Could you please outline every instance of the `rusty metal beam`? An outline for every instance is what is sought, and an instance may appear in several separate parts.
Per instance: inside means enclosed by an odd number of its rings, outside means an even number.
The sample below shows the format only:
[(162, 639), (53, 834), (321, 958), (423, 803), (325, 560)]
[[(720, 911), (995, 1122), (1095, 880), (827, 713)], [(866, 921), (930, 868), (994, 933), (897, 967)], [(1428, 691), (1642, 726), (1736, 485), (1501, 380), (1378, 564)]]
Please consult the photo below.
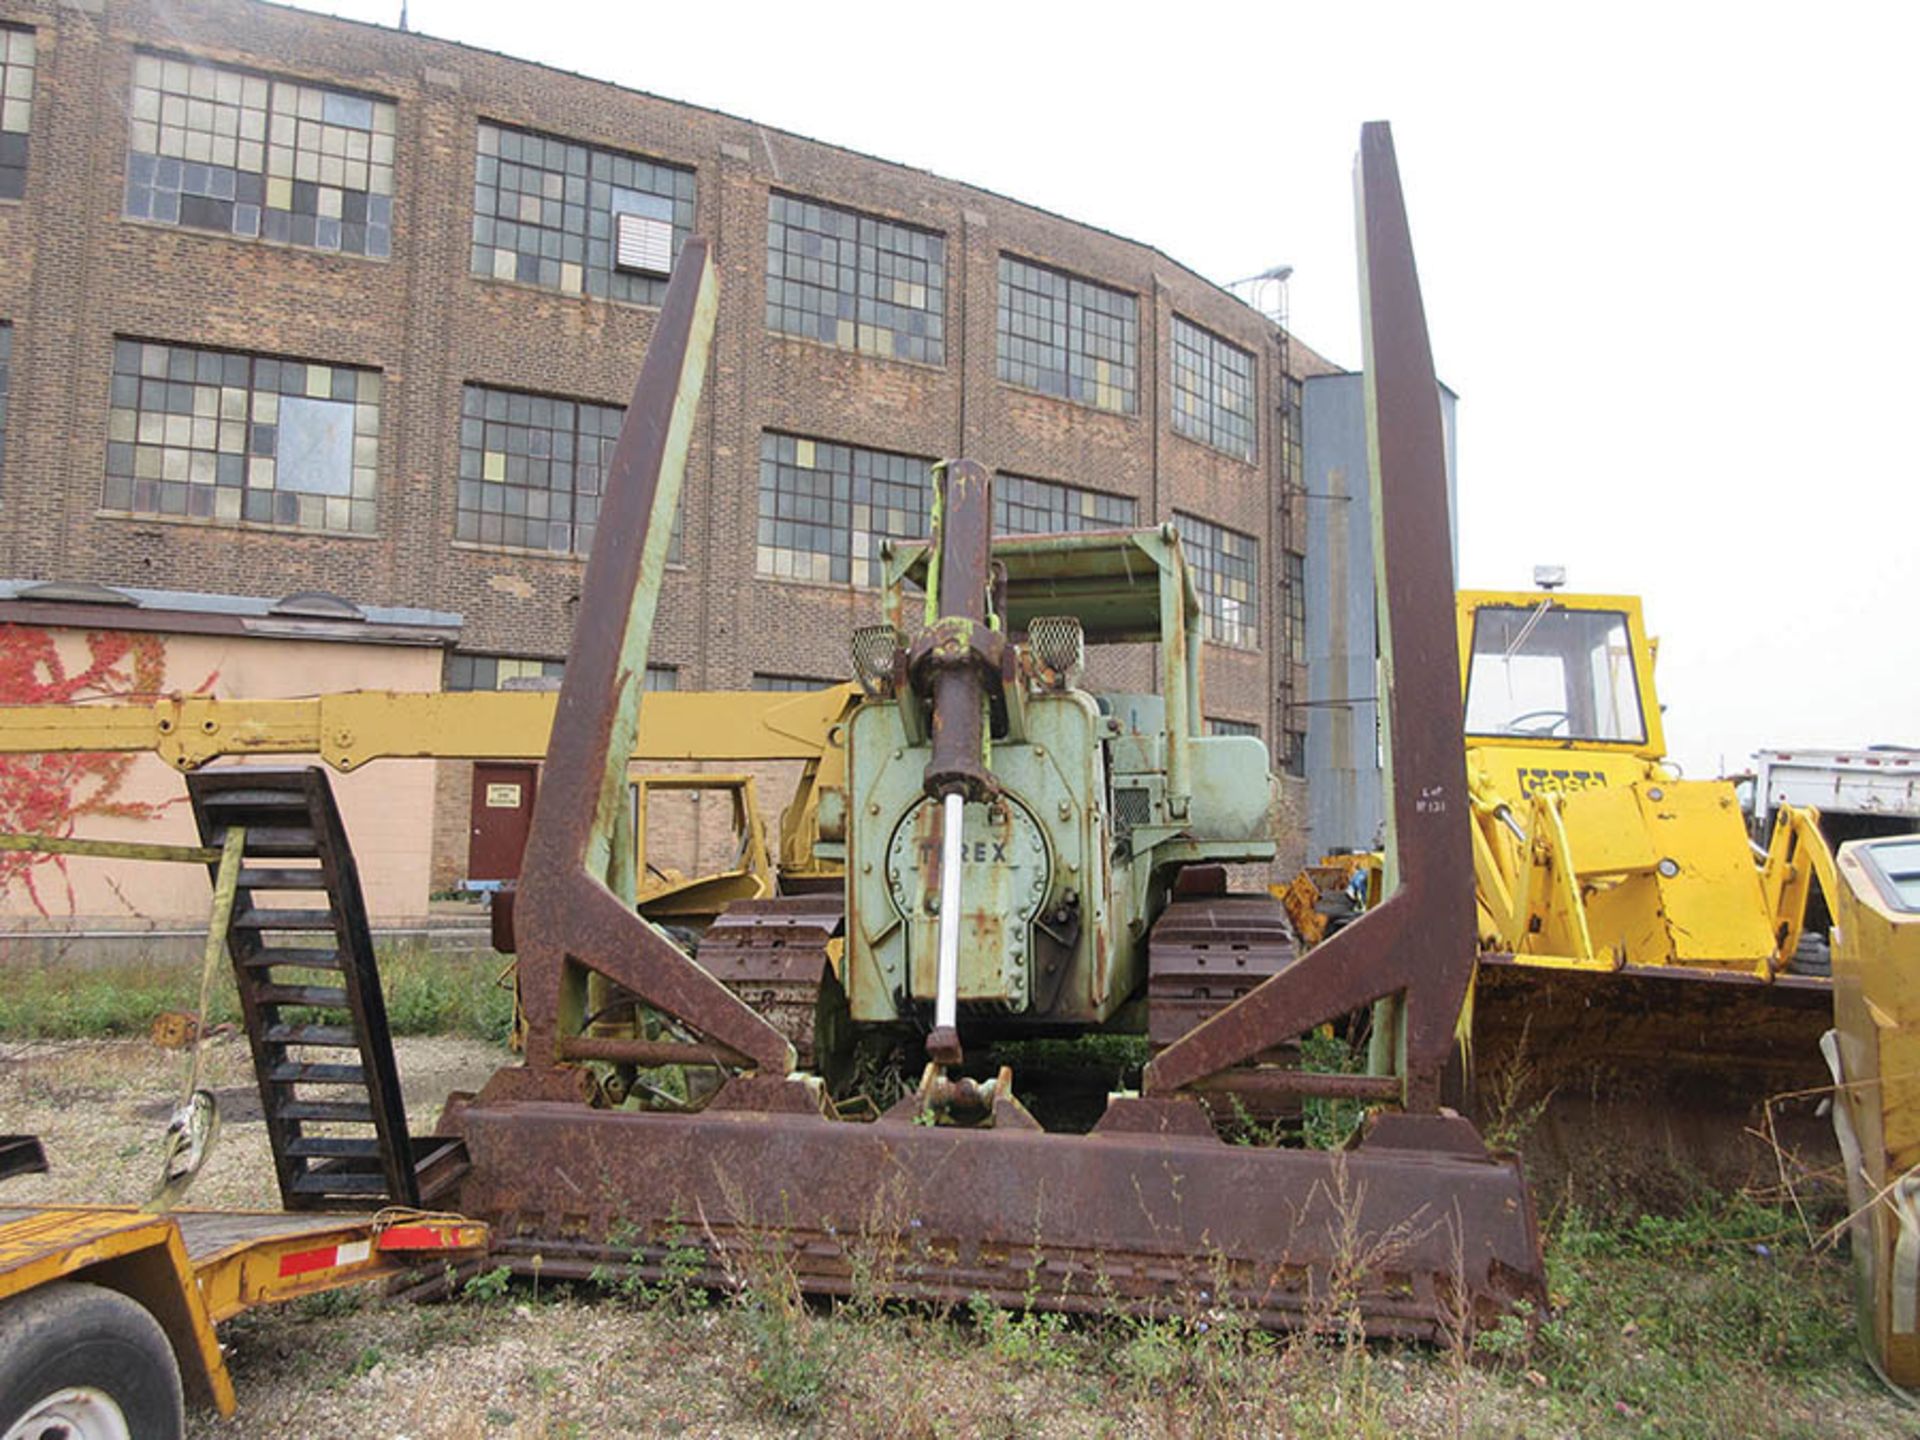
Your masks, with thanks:
[(559, 697), (521, 874), (515, 924), (526, 1031), (525, 1056), (534, 1086), (561, 1061), (560, 1030), (578, 1028), (585, 974), (598, 975), (767, 1073), (786, 1076), (795, 1054), (785, 1037), (686, 956), (632, 907), (632, 896), (615, 889), (631, 871), (619, 862), (631, 848), (626, 769), (636, 741), (648, 645), (664, 570), (671, 526), (708, 362), (717, 306), (717, 287), (706, 240), (693, 237), (682, 249), (617, 443), (598, 528), (584, 578), (574, 638)]
[(1439, 1078), (1475, 966), (1474, 885), (1469, 833), (1460, 682), (1455, 648), (1451, 535), (1438, 393), (1390, 129), (1378, 121), (1363, 127), (1358, 171), (1368, 433), (1377, 533), (1376, 573), (1382, 577), (1382, 642), (1387, 704), (1387, 781), (1393, 797), (1386, 848), (1397, 887), (1384, 903), (1175, 1043), (1149, 1063), (1145, 1083), (1150, 1093), (1174, 1092), (1246, 1060), (1277, 1043), (1387, 997), (1402, 997), (1396, 1050), (1407, 1108), (1430, 1111), (1438, 1105)]

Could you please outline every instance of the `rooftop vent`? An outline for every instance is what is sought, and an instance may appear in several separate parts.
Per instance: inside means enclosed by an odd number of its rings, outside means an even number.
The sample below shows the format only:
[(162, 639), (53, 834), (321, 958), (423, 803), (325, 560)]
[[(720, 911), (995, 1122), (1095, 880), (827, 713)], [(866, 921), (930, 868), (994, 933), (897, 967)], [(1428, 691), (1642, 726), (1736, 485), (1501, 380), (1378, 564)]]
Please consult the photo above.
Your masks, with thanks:
[(28, 586), (17, 592), (16, 598), (23, 600), (95, 604), (133, 607), (138, 603), (134, 598), (122, 591), (95, 582), (77, 581), (47, 581)]
[(269, 613), (278, 616), (334, 620), (365, 620), (364, 612), (356, 605), (340, 596), (321, 591), (302, 591), (287, 595), (269, 606)]

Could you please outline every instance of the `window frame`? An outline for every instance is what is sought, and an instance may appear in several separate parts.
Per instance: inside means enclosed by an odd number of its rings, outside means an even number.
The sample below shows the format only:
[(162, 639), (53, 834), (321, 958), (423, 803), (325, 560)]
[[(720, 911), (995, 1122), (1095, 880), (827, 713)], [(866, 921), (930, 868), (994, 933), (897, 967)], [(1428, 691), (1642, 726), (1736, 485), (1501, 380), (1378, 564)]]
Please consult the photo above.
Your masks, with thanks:
[[(368, 540), (378, 536), (385, 398), (383, 370), (290, 356), (115, 334), (113, 341), (101, 510), (144, 519)], [(290, 400), (350, 405), (345, 493), (283, 487), (281, 440), (286, 432), (282, 409)], [(296, 515), (306, 498), (320, 502), (320, 523), (282, 518), (282, 498), (292, 498)], [(262, 492), (271, 500), (269, 518), (247, 515), (248, 501)], [(140, 475), (142, 450), (158, 451), (159, 474)], [(181, 509), (166, 509), (164, 485), (183, 484)], [(221, 494), (238, 494), (237, 514), (219, 514)], [(212, 513), (194, 514), (194, 493), (210, 493)], [(324, 519), (335, 500), (345, 505), (346, 524)], [(167, 475), (169, 452), (184, 452), (180, 474)], [(242, 393), (241, 414), (228, 413), (228, 391)], [(142, 484), (156, 486), (151, 507), (138, 504)], [(165, 352), (163, 369), (151, 369), (154, 349)], [(126, 503), (115, 503), (117, 481), (125, 481)], [(246, 384), (227, 383), (244, 362)], [(296, 369), (300, 389), (284, 389)], [(362, 410), (373, 409), (370, 424), (363, 428)], [(203, 407), (199, 391), (215, 391)], [(195, 478), (195, 469), (206, 470), (214, 478)], [(275, 367), (263, 384), (263, 366)], [(222, 469), (240, 478), (221, 480)], [(175, 355), (189, 357), (187, 364), (176, 364)]]
[[(1138, 525), (1139, 500), (1135, 497), (1038, 477), (999, 472), (994, 478), (994, 507), (993, 526), (995, 535), (1027, 535), (1087, 532), (1110, 529), (1132, 529)], [(1075, 500), (1090, 496), (1097, 503), (1101, 501), (1123, 502), (1129, 511), (1129, 518), (1112, 523), (1070, 524), (1063, 529), (1050, 530), (1014, 528), (1003, 523), (1003, 518), (1009, 518), (1017, 505), (1022, 510), (1030, 511), (1042, 508), (1025, 500), (1015, 501), (1011, 491), (1012, 486), (1039, 487), (1043, 490), (1057, 492), (1062, 504), (1058, 512), (1070, 517), (1088, 518), (1072, 506)]]
[[(578, 539), (581, 526), (597, 527), (599, 505), (604, 501), (614, 450), (627, 409), (624, 405), (467, 380), (461, 384), (455, 483), (454, 544), (563, 560), (585, 560), (591, 551), (591, 533), (583, 545)], [(573, 469), (568, 519), (556, 522), (551, 515), (532, 517), (524, 511), (533, 496), (558, 494), (550, 483), (543, 486), (512, 477), (516, 460), (524, 473), (537, 464), (565, 464)], [(463, 533), (464, 519), (471, 514), (478, 520), (475, 530), (484, 531), (488, 514), (499, 514), (503, 520), (566, 525), (572, 535), (565, 549)], [(596, 463), (600, 488), (583, 494), (580, 488), (585, 417), (588, 411), (598, 412), (602, 424), (611, 416), (612, 432), (601, 428), (590, 437), (602, 451)], [(467, 503), (470, 485), (476, 499), (485, 500), (489, 483), (503, 486), (502, 503), (518, 494), (523, 511), (474, 509)], [(677, 502), (667, 559), (669, 565), (683, 566), (685, 493), (684, 485)], [(541, 406), (564, 406), (573, 409), (573, 427), (564, 433), (550, 423), (535, 422)], [(485, 474), (489, 457), (499, 454), (502, 474), (498, 479)], [(593, 501), (594, 517), (583, 523), (578, 517), (582, 499)], [(503, 450), (491, 450), (489, 429), (500, 427)], [(555, 437), (567, 434), (569, 455), (557, 455)], [(545, 455), (535, 453), (534, 435), (548, 435)], [(497, 419), (486, 413), (497, 399), (504, 416)], [(516, 408), (524, 409), (527, 419), (513, 419)], [(470, 402), (477, 402), (479, 413), (469, 413)], [(477, 430), (480, 444), (470, 443)]]
[[(764, 322), (767, 333), (809, 341), (871, 358), (944, 369), (947, 363), (946, 310), (952, 286), (946, 231), (776, 188), (769, 190), (766, 233)], [(901, 283), (927, 291), (927, 303), (916, 305), (879, 294), (883, 281), (896, 287)], [(809, 209), (853, 225), (851, 237), (807, 220)], [(790, 303), (787, 286), (797, 286), (803, 300), (811, 301), (816, 293), (834, 298), (834, 315), (812, 303)], [(919, 334), (890, 322), (897, 314), (926, 318)], [(790, 232), (817, 238), (813, 247), (789, 245)], [(904, 265), (908, 279), (879, 269), (883, 254), (893, 267)], [(899, 340), (919, 341), (923, 354), (902, 353)], [(881, 232), (897, 232), (906, 242), (904, 249)], [(822, 321), (833, 320), (834, 337), (822, 334)], [(810, 267), (819, 277), (833, 271), (833, 284), (809, 276)], [(912, 279), (916, 266), (925, 267), (925, 282)], [(894, 337), (884, 348), (878, 342), (878, 333)], [(925, 253), (914, 253), (914, 238), (925, 244)], [(803, 212), (798, 220), (789, 217), (795, 205)], [(824, 253), (828, 243), (835, 247), (832, 260)], [(852, 264), (841, 258), (850, 246)], [(866, 268), (870, 251), (874, 269)], [(852, 289), (842, 288), (850, 275)], [(868, 330), (878, 332), (869, 344)], [(890, 239), (883, 252), (880, 239)]]
[[(616, 265), (616, 217), (624, 212), (646, 216), (655, 201), (666, 208), (672, 229), (669, 261), (676, 261), (698, 220), (699, 166), (482, 115), (475, 121), (467, 274), (477, 281), (530, 287), (577, 298), (658, 308), (664, 299), (668, 277)], [(638, 170), (620, 167), (646, 167), (671, 177), (672, 194), (641, 185)], [(557, 188), (542, 180), (539, 194), (518, 187), (525, 170), (558, 177)], [(519, 230), (533, 229), (539, 254), (521, 251)], [(538, 273), (551, 262), (552, 280), (519, 274), (527, 260)], [(502, 195), (518, 195), (514, 216), (502, 213)], [(616, 190), (634, 198), (625, 202), (642, 208), (617, 210)], [(512, 255), (514, 274), (501, 274), (501, 257)], [(512, 232), (513, 245), (498, 244), (502, 226)], [(483, 192), (491, 191), (492, 212), (482, 211)], [(569, 285), (568, 267), (579, 270), (579, 285)], [(594, 197), (603, 185), (607, 191), (604, 211)], [(528, 158), (529, 141), (542, 151), (537, 161)], [(605, 250), (604, 265), (593, 260), (596, 245)], [(577, 242), (577, 260), (567, 260), (570, 242)], [(491, 253), (486, 265), (479, 263), (482, 250)], [(549, 161), (557, 146), (558, 167)], [(578, 229), (570, 226), (577, 211)], [(634, 183), (619, 183), (623, 174)], [(594, 233), (604, 221), (604, 234)]]
[[(881, 547), (886, 541), (924, 539), (931, 507), (931, 458), (763, 428), (757, 493), (755, 574), (758, 578), (844, 588), (879, 589), (882, 583)], [(921, 534), (908, 534), (873, 524), (875, 510), (909, 509), (874, 499), (881, 486), (916, 496)], [(779, 542), (783, 528), (790, 541), (804, 531), (839, 531), (845, 544), (822, 551)], [(829, 477), (823, 492), (817, 479), (783, 491), (780, 485), (782, 467), (813, 477)], [(845, 472), (801, 458), (810, 455), (818, 459), (822, 449), (845, 452)], [(826, 559), (827, 575), (798, 573), (800, 556)], [(874, 473), (876, 459), (894, 470), (904, 466), (921, 466), (920, 476)], [(792, 460), (781, 456), (779, 447), (790, 442), (795, 451)], [(788, 502), (768, 512), (769, 497)], [(843, 577), (831, 573), (843, 559), (847, 570)], [(861, 460), (867, 460), (867, 474), (861, 474)], [(859, 525), (863, 508), (868, 524)], [(859, 499), (863, 484), (868, 498)], [(836, 487), (844, 477), (844, 493)], [(781, 563), (779, 556), (797, 557)]]
[(780, 672), (754, 671), (750, 678), (750, 689), (762, 693), (810, 693), (844, 684), (844, 679), (823, 679)]
[(1306, 619), (1305, 557), (1296, 551), (1282, 550), (1284, 620), (1283, 633), (1285, 641), (1282, 652), (1289, 665), (1303, 666), (1308, 663)]
[[(1241, 650), (1258, 650), (1260, 642), (1260, 538), (1185, 511), (1172, 512), (1203, 613), (1203, 635), (1206, 641)], [(1209, 589), (1205, 581), (1222, 569), (1212, 561), (1216, 555), (1248, 567), (1246, 599), (1242, 600), (1216, 589)], [(1229, 622), (1222, 610), (1227, 602), (1242, 605), (1248, 618), (1237, 618)], [(1226, 540), (1246, 541), (1250, 555), (1230, 557)], [(1219, 543), (1211, 543), (1210, 533), (1221, 537)], [(1218, 607), (1209, 604), (1210, 599), (1220, 602)]]
[[(1173, 432), (1250, 465), (1258, 461), (1259, 361), (1257, 355), (1174, 311), (1170, 331)], [(1227, 407), (1222, 398), (1223, 360), (1230, 355), (1245, 361), (1245, 414)], [(1237, 428), (1224, 424), (1222, 416), (1244, 421), (1245, 446), (1233, 443)], [(1196, 357), (1192, 363), (1183, 363), (1183, 354)]]
[[(31, 163), (31, 139), (40, 63), (37, 27), (23, 23), (0, 22), (0, 202), (23, 202)], [(15, 59), (16, 49), (24, 54), (25, 59)], [(25, 88), (22, 96), (16, 87)]]
[[(126, 147), (126, 175), (120, 217), (192, 233), (377, 261), (391, 259), (398, 166), (399, 103), (391, 97), (319, 80), (226, 63), (206, 57), (142, 48), (135, 51)], [(182, 219), (190, 206), (227, 208), (224, 223)], [(330, 111), (329, 101), (367, 107), (364, 126)], [(182, 132), (181, 155), (163, 154), (168, 129)], [(226, 134), (217, 116), (235, 111), (234, 133)], [(231, 161), (211, 158), (220, 145), (234, 153)], [(282, 86), (293, 92), (286, 106), (280, 104)], [(243, 164), (251, 148), (258, 163)], [(366, 183), (347, 184), (358, 173)], [(197, 71), (211, 76), (202, 86)]]
[[(1012, 388), (1067, 401), (1101, 413), (1134, 416), (1139, 414), (1140, 297), (1136, 292), (1109, 285), (1004, 249), (997, 255), (996, 328), (996, 379)], [(1014, 293), (1052, 298), (1008, 272), (1017, 266), (1062, 284), (1056, 303), (1063, 315), (1045, 322), (1060, 329), (1060, 389), (1009, 374), (1014, 367), (1032, 363), (1010, 355), (1010, 347), (1022, 344), (1038, 346), (1048, 343), (1014, 333), (1009, 324), (1019, 313), (1037, 318), (1037, 311), (1011, 304)], [(1093, 312), (1114, 320), (1129, 332), (1113, 342), (1127, 348), (1131, 361), (1115, 362), (1088, 349), (1086, 317)], [(1123, 403), (1110, 407), (1082, 392), (1097, 388), (1099, 382), (1077, 371), (1081, 362), (1118, 364), (1128, 378), (1126, 386), (1118, 387)], [(1132, 314), (1123, 317), (1110, 310), (1094, 310), (1076, 291), (1093, 292), (1128, 303)], [(1034, 365), (1043, 374), (1053, 373)]]

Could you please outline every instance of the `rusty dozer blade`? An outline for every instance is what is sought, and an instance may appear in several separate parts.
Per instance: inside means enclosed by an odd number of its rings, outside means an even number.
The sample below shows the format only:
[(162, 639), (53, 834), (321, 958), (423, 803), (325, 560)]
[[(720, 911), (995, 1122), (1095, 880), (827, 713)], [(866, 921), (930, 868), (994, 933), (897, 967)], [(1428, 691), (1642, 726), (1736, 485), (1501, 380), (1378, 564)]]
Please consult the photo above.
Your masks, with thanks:
[[(1439, 412), (1390, 136), (1376, 124), (1363, 131), (1360, 167), (1376, 482), (1384, 487), (1385, 551), (1400, 890), (1344, 935), (1222, 1007), (1150, 1062), (1146, 1096), (1114, 1096), (1090, 1134), (1046, 1133), (1016, 1097), (1008, 1074), (985, 1086), (930, 1070), (922, 1091), (868, 1122), (840, 1118), (815, 1077), (795, 1073), (789, 1040), (638, 916), (622, 891), (621, 788), (670, 523), (713, 323), (713, 276), (702, 241), (682, 252), (615, 455), (527, 851), (517, 926), (527, 1030), (524, 1066), (500, 1071), (477, 1097), (452, 1100), (442, 1126), (465, 1139), (472, 1161), (455, 1203), (492, 1224), (499, 1256), (519, 1269), (586, 1278), (605, 1265), (679, 1276), (735, 1284), (769, 1263), (804, 1290), (954, 1300), (980, 1293), (1008, 1305), (1162, 1314), (1235, 1307), (1269, 1324), (1342, 1323), (1356, 1306), (1370, 1333), (1436, 1337), (1546, 1298), (1534, 1209), (1516, 1161), (1490, 1154), (1469, 1122), (1437, 1108), (1438, 1076), (1473, 965), (1472, 874), (1456, 812), (1465, 797)], [(1346, 1152), (1231, 1145), (1220, 1139), (1200, 1092), (1226, 1071), (1306, 1093), (1398, 1101)], [(1392, 1073), (1336, 1077), (1242, 1063), (1284, 1053), (1312, 1026), (1389, 996), (1401, 1001)], [(601, 1108), (581, 1060), (637, 1065), (706, 1064), (726, 1076), (702, 1108), (689, 1113)], [(978, 688), (960, 683), (952, 768), (928, 778), (941, 795), (992, 783), (965, 770), (978, 750)], [(992, 1098), (969, 1124), (943, 1123), (929, 1097), (943, 1087)], [(621, 1036), (594, 1027), (621, 1004), (648, 1017)], [(947, 506), (985, 506), (988, 489), (962, 483), (946, 494)], [(957, 642), (934, 672), (942, 679), (965, 670)], [(948, 514), (955, 537), (985, 523), (979, 514)]]

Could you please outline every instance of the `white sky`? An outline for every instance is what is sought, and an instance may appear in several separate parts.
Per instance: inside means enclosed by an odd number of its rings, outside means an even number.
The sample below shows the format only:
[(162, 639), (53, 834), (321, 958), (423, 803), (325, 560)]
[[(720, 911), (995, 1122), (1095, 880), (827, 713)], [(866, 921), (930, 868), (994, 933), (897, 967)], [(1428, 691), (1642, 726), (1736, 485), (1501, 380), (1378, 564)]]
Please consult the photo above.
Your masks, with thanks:
[[(1439, 373), (1459, 394), (1462, 585), (1527, 586), (1534, 562), (1565, 563), (1574, 589), (1641, 594), (1657, 635), (1669, 747), (1694, 776), (1742, 766), (1758, 745), (1920, 744), (1920, 470), (1911, 423), (1920, 391), (1920, 232), (1914, 147), (1920, 139), (1920, 8), (1911, 5), (1274, 3), (1149, 6), (1024, 3), (595, 4), (580, 0), (410, 0), (412, 29), (559, 66), (935, 171), (1144, 241), (1219, 282), (1290, 262), (1291, 327), (1303, 341), (1349, 367), (1360, 362), (1350, 170), (1362, 120), (1393, 121)], [(309, 0), (304, 7), (392, 24), (400, 0)]]

